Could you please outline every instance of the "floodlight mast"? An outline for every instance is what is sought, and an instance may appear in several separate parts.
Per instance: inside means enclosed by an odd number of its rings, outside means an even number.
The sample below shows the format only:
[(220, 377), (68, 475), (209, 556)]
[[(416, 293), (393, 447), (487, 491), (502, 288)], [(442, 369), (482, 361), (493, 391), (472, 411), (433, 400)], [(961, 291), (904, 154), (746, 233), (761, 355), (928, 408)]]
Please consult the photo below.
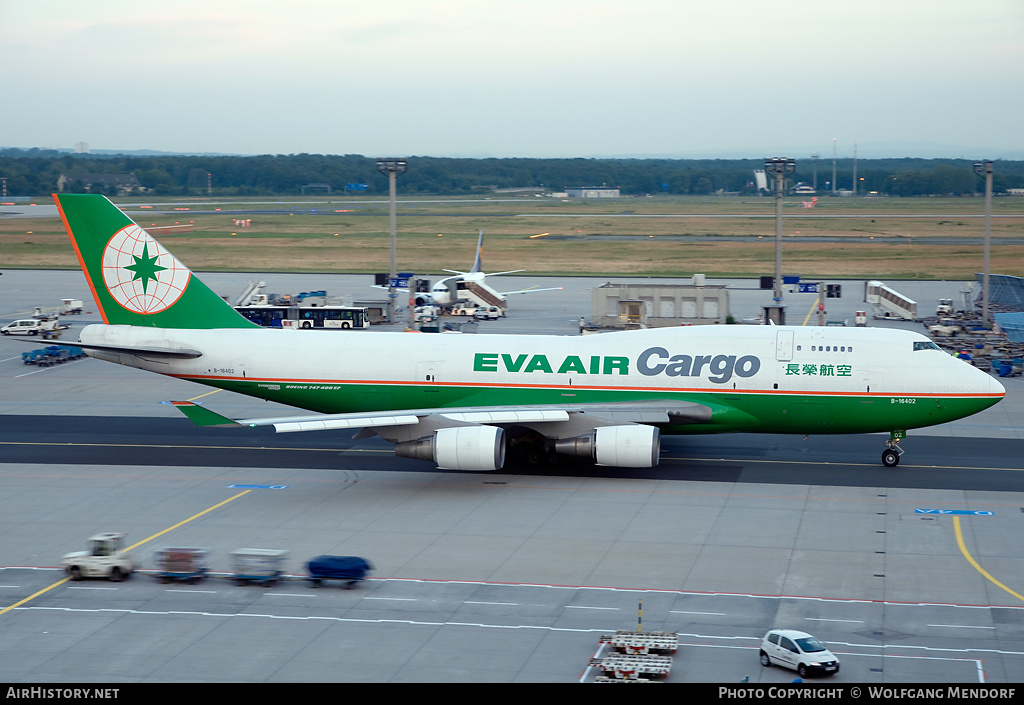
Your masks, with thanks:
[(975, 163), (974, 170), (979, 176), (984, 176), (986, 185), (985, 198), (984, 243), (983, 266), (983, 298), (982, 323), (987, 328), (991, 327), (989, 316), (990, 248), (991, 216), (993, 181), (993, 163), (990, 159)]
[(774, 174), (775, 182), (775, 203), (776, 213), (774, 296), (775, 303), (781, 303), (782, 299), (782, 198), (784, 190), (784, 183), (785, 175), (795, 170), (795, 160), (789, 158), (778, 157), (774, 158), (766, 158), (764, 162), (765, 172)]
[(388, 324), (395, 322), (395, 281), (397, 277), (396, 248), (396, 187), (397, 175), (403, 173), (407, 170), (407, 160), (403, 158), (378, 158), (376, 162), (377, 170), (383, 174), (387, 174), (389, 181), (389, 200), (390, 206), (389, 219), (390, 241), (390, 265), (388, 295)]

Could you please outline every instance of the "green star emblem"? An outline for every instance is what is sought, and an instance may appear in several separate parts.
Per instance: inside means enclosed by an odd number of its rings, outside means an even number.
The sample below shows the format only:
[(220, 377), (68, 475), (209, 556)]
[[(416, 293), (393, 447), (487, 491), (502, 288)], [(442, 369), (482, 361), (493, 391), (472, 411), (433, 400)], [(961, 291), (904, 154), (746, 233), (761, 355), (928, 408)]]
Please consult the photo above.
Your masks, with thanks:
[(156, 273), (168, 268), (155, 264), (159, 255), (151, 257), (148, 254), (148, 243), (145, 243), (143, 252), (141, 257), (132, 256), (134, 260), (134, 264), (125, 266), (124, 269), (129, 270), (133, 272), (133, 281), (141, 279), (144, 293), (147, 293), (148, 282), (151, 280), (158, 281)]

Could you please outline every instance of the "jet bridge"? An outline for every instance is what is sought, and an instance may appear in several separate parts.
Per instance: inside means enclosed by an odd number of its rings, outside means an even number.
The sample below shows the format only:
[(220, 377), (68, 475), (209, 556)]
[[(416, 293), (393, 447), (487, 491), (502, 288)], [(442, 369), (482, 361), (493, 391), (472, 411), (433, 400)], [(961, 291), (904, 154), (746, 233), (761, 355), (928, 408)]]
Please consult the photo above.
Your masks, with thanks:
[(874, 306), (874, 318), (879, 319), (900, 319), (912, 321), (918, 321), (917, 303), (879, 281), (868, 281), (865, 285), (865, 302)]

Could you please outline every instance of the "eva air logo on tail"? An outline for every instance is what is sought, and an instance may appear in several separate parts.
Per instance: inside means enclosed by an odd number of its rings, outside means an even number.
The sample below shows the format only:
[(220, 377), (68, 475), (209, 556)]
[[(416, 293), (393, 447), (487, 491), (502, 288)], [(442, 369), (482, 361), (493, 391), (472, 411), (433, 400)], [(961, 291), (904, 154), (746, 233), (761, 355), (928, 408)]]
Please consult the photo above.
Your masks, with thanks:
[(154, 314), (169, 308), (181, 297), (189, 283), (191, 272), (142, 228), (134, 223), (116, 232), (105, 247), (102, 258), (102, 274), (107, 289), (117, 302), (127, 310), (143, 314)]

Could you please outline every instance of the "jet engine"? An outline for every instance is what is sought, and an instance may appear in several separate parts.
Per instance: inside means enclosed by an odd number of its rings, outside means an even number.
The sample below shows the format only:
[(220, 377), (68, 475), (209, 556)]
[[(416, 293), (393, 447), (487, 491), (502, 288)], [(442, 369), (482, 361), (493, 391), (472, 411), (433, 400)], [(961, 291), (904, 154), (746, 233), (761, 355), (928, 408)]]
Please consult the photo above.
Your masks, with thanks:
[(556, 440), (554, 449), (558, 453), (592, 459), (598, 465), (626, 467), (652, 467), (658, 465), (660, 452), (660, 431), (657, 427), (642, 425), (622, 425), (616, 426), (598, 427), (588, 435)]
[(496, 426), (474, 425), (438, 429), (432, 436), (410, 441), (396, 443), (395, 452), (397, 456), (433, 461), (442, 469), (477, 471), (491, 471), (500, 469), (504, 465), (505, 449), (504, 430)]

